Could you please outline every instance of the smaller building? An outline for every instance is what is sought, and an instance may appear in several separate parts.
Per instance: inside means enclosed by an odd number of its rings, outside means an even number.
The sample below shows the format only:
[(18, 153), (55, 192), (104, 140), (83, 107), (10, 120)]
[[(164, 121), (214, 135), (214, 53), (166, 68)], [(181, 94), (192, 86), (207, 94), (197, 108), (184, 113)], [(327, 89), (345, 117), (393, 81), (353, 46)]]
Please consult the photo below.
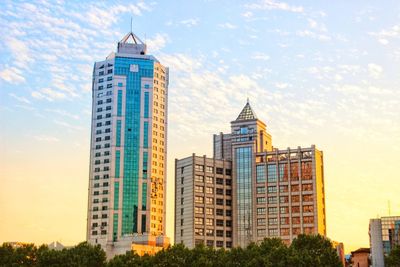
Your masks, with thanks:
[(387, 216), (383, 217), (370, 220), (369, 230), (372, 264), (373, 267), (384, 267), (384, 256), (389, 254), (392, 249), (397, 245), (400, 245), (400, 216)]
[(232, 248), (232, 181), (231, 174), (232, 170), (231, 161), (208, 158), (205, 156), (200, 157), (193, 154), (192, 156), (179, 160), (175, 161), (175, 235), (175, 244), (183, 243), (189, 248), (193, 248), (198, 244), (203, 244), (207, 246), (221, 248)]
[(370, 254), (370, 249), (368, 248), (360, 248), (355, 251), (351, 252), (351, 259), (352, 267), (368, 267), (370, 266), (370, 262), (369, 258)]

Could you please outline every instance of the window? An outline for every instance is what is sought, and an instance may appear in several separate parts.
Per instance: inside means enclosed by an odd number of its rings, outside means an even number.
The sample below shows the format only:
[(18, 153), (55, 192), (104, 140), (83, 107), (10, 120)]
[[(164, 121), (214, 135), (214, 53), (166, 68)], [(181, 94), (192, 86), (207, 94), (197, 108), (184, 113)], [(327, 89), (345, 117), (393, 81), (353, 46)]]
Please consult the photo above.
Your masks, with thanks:
[(181, 205), (185, 204), (184, 203), (184, 198), (181, 198)]
[(294, 192), (298, 192), (299, 190), (299, 185), (292, 185), (291, 187), (291, 191)]
[(226, 179), (225, 182), (226, 185), (231, 185), (232, 184), (232, 180), (230, 179)]
[(268, 186), (267, 189), (268, 193), (276, 193), (277, 191), (277, 187), (275, 186)]
[(268, 210), (268, 214), (276, 214), (277, 212), (277, 207), (269, 207)]
[(258, 226), (262, 226), (266, 225), (266, 219), (264, 218), (258, 218), (257, 220), (257, 224)]
[(99, 105), (103, 104), (103, 100), (99, 100), (97, 103), (97, 105)]
[(287, 207), (280, 207), (280, 213), (283, 214), (287, 214), (289, 212), (289, 208)]
[(277, 202), (277, 197), (275, 196), (271, 197), (268, 197), (268, 203), (271, 204), (276, 204)]
[(304, 213), (309, 212), (313, 212), (314, 210), (312, 205), (307, 205), (303, 206), (303, 211)]
[(216, 225), (219, 226), (223, 226), (224, 225), (224, 221), (222, 220), (216, 220)]
[(216, 204), (219, 205), (223, 205), (223, 201), (224, 203), (223, 199), (221, 199), (217, 198), (216, 200)]
[(230, 196), (232, 191), (230, 189), (226, 189), (226, 195)]
[(101, 71), (100, 70), (99, 75), (104, 75), (104, 71)]
[(209, 215), (213, 215), (214, 213), (214, 209), (212, 208), (206, 208), (206, 214)]
[(262, 183), (266, 181), (265, 178), (266, 177), (265, 172), (265, 165), (257, 165), (256, 168), (256, 177), (257, 183)]
[(202, 165), (195, 165), (195, 170), (197, 171), (204, 172), (204, 166)]
[(292, 224), (300, 224), (300, 217), (293, 217), (292, 220)]
[(226, 222), (226, 226), (229, 227), (233, 226), (232, 225), (232, 221), (231, 220), (227, 220)]
[(206, 225), (209, 226), (213, 226), (214, 224), (214, 220), (210, 218), (207, 218), (206, 221)]
[(216, 215), (221, 216), (223, 216), (223, 209), (216, 209)]
[(269, 236), (277, 236), (278, 234), (278, 229), (269, 229), (268, 232)]
[(195, 213), (203, 214), (204, 212), (204, 208), (202, 207), (195, 207)]
[(109, 97), (106, 101), (106, 103), (111, 103), (112, 101), (111, 97), (110, 99)]
[(302, 197), (302, 201), (305, 202), (312, 202), (313, 200), (313, 195), (303, 195)]
[(108, 69), (107, 73), (110, 74), (114, 71), (112, 69)]
[(214, 169), (214, 168), (210, 166), (206, 166), (206, 172), (213, 173)]
[(216, 171), (216, 173), (219, 174), (223, 174), (223, 168), (218, 168), (217, 166)]
[(300, 207), (298, 206), (292, 206), (292, 213), (299, 213), (300, 211)]
[(216, 190), (216, 194), (221, 195), (223, 195), (223, 189), (221, 188), (217, 188)]
[(232, 237), (232, 231), (226, 231), (226, 237)]
[(257, 194), (265, 194), (265, 187), (258, 187), (256, 188)]
[(100, 123), (99, 121), (96, 125), (96, 127), (101, 127), (102, 125), (101, 121)]
[[(221, 237), (225, 236), (224, 235), (224, 231), (222, 230), (216, 230), (216, 236)], [(217, 220), (217, 224), (218, 226), (218, 222)], [(222, 220), (222, 224), (223, 226), (223, 222)]]
[(213, 184), (214, 182), (213, 177), (209, 176), (206, 176), (206, 183), (208, 183)]
[(312, 216), (304, 216), (303, 218), (303, 222), (306, 224), (310, 224), (314, 223), (314, 217)]
[(266, 213), (266, 208), (262, 207), (264, 208), (257, 208), (257, 215), (262, 215)]
[(292, 195), (291, 197), (291, 201), (292, 203), (296, 203), (300, 202), (300, 196), (298, 195)]
[(197, 186), (196, 184), (195, 188), (195, 192), (198, 193), (204, 193), (204, 187), (202, 186)]
[(214, 231), (211, 229), (206, 229), (206, 235), (209, 236), (213, 236), (214, 235)]
[(212, 240), (208, 240), (207, 239), (206, 244), (208, 247), (213, 247), (214, 245), (214, 241)]
[(257, 236), (264, 237), (266, 236), (266, 229), (257, 229)]
[(204, 225), (204, 219), (202, 218), (195, 218), (195, 224), (200, 225)]
[(285, 225), (289, 224), (289, 218), (287, 217), (281, 217), (280, 219), (280, 223), (281, 225)]
[(227, 176), (231, 176), (231, 171), (232, 173), (231, 169), (227, 169), (226, 168), (225, 173)]
[(206, 187), (206, 193), (209, 194), (213, 194), (214, 192), (213, 188), (211, 187)]
[(214, 203), (214, 199), (210, 197), (206, 197), (206, 204), (213, 204)]
[(199, 236), (204, 236), (204, 229), (202, 228), (195, 228), (195, 234)]
[(216, 178), (216, 182), (217, 184), (221, 184), (222, 186), (223, 182), (223, 179), (221, 178)]
[(196, 196), (195, 199), (195, 203), (202, 204), (204, 203), (204, 198), (199, 196)]
[(104, 80), (105, 79), (101, 78), (98, 80), (98, 83), (102, 83)]
[(200, 182), (203, 183), (204, 181), (204, 176), (196, 175), (195, 176), (195, 180), (196, 182)]
[(279, 200), (281, 204), (282, 203), (288, 203), (289, 201), (288, 200), (288, 196), (280, 196)]
[(278, 222), (278, 218), (269, 218), (268, 221), (268, 225), (276, 225)]
[(232, 242), (231, 241), (227, 241), (226, 244), (226, 248), (232, 248)]
[(184, 213), (184, 208), (181, 208), (181, 215), (185, 214)]
[(231, 205), (231, 200), (227, 199), (226, 202), (226, 206), (231, 206), (232, 204)]
[(279, 188), (280, 193), (288, 192), (288, 186), (287, 185), (283, 185), (282, 187), (282, 184)]
[(108, 76), (110, 77), (107, 77), (107, 81), (111, 81), (112, 80), (112, 76)]
[(266, 201), (265, 197), (257, 197), (257, 204), (261, 204), (266, 203)]
[(311, 184), (303, 184), (302, 187), (302, 191), (313, 191), (313, 185)]

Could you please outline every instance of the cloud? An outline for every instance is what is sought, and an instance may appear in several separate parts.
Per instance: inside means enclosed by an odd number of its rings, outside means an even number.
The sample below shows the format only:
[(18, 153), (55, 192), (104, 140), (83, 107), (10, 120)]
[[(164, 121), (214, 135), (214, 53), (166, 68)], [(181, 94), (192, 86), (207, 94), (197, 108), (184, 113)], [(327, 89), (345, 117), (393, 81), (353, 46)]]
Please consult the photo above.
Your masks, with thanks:
[(146, 41), (149, 53), (153, 53), (158, 51), (162, 49), (169, 41), (169, 38), (167, 34), (163, 34), (157, 33), (154, 37), (147, 40)]
[(189, 28), (193, 27), (198, 25), (199, 21), (199, 19), (197, 18), (191, 18), (189, 19), (181, 20), (179, 23)]
[(247, 11), (241, 14), (241, 15), (246, 18), (250, 18), (254, 15), (253, 14), (251, 11)]
[(53, 136), (43, 135), (38, 135), (33, 137), (38, 141), (48, 142), (51, 143), (58, 142), (59, 140), (59, 139)]
[(377, 79), (380, 77), (383, 71), (383, 68), (379, 65), (373, 63), (369, 63), (371, 64), (368, 64), (368, 71), (371, 77)]
[(58, 100), (67, 98), (65, 97), (67, 96), (63, 93), (50, 88), (43, 88), (38, 91), (34, 91), (31, 93), (32, 97), (36, 98), (37, 99), (44, 99), (50, 101)]
[(25, 78), (22, 75), (22, 71), (19, 69), (15, 67), (9, 67), (7, 68), (6, 68), (1, 71), (0, 72), (0, 78), (7, 82), (14, 84), (18, 84), (24, 82), (25, 82)]
[(80, 118), (78, 115), (70, 113), (64, 110), (58, 109), (46, 109), (45, 111), (53, 113), (58, 114), (64, 117), (67, 117), (77, 120)]
[(223, 29), (236, 29), (237, 27), (237, 26), (227, 22), (226, 23), (220, 24), (218, 26)]
[(322, 41), (330, 41), (331, 39), (331, 37), (325, 34), (321, 34), (308, 30), (300, 30), (296, 32), (296, 35), (302, 37), (308, 37)]
[(251, 9), (270, 10), (277, 10), (293, 12), (298, 13), (303, 13), (305, 9), (301, 6), (293, 6), (286, 3), (272, 0), (264, 0), (256, 3), (248, 4), (247, 3), (246, 7)]
[(27, 98), (15, 95), (14, 93), (9, 93), (9, 96), (13, 97), (13, 98), (22, 103), (29, 104), (31, 103)]
[(250, 57), (253, 59), (257, 60), (261, 60), (266, 61), (270, 59), (270, 56), (264, 53), (260, 52), (256, 52)]
[(275, 84), (275, 88), (276, 87), (280, 89), (284, 89), (288, 87), (290, 85), (287, 83), (276, 82)]

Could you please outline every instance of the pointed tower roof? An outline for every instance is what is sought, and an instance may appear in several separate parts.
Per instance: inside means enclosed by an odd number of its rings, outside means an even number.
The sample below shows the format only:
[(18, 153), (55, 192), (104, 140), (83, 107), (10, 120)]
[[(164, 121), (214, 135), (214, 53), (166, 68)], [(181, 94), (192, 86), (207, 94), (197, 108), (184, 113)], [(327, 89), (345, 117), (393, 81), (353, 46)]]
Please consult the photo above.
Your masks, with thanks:
[(252, 120), (257, 119), (257, 117), (255, 113), (251, 107), (249, 103), (249, 101), (248, 99), (246, 104), (240, 113), (236, 120), (237, 121)]
[(119, 43), (126, 43), (137, 44), (141, 43), (139, 44), (143, 44), (145, 43), (141, 41), (133, 32), (129, 32), (129, 33), (125, 35)]
[(132, 32), (130, 32), (124, 36), (120, 42), (118, 42), (118, 53), (135, 54), (145, 55), (146, 53), (147, 48), (146, 44), (142, 41), (131, 31)]

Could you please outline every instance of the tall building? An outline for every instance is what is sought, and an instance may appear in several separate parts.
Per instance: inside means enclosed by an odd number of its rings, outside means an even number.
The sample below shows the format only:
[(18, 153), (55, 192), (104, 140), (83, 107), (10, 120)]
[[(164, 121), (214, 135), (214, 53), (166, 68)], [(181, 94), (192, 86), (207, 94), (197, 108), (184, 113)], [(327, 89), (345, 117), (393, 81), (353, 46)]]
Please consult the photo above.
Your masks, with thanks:
[(371, 219), (369, 225), (369, 230), (372, 267), (384, 267), (384, 255), (388, 255), (390, 253), (391, 249), (400, 244), (400, 216), (388, 216), (375, 219)]
[(144, 249), (148, 246), (163, 245), (167, 239), (165, 238), (166, 164), (168, 69), (153, 56), (146, 54), (146, 45), (131, 31), (118, 43), (117, 52), (113, 52), (103, 61), (94, 63), (92, 86), (92, 112), (89, 189), (87, 227), (87, 240), (93, 244), (100, 244), (110, 256), (119, 253), (123, 253), (134, 245), (138, 249)]
[[(322, 151), (317, 150), (314, 145), (308, 148), (300, 148), (279, 150), (273, 147), (271, 135), (267, 131), (266, 124), (257, 118), (248, 101), (237, 119), (231, 122), (231, 133), (214, 135), (214, 159), (192, 157), (176, 160), (175, 213), (175, 242), (184, 244), (191, 248), (198, 243), (204, 243), (210, 246), (222, 247), (239, 246), (243, 247), (252, 242), (262, 241), (265, 237), (281, 237), (285, 243), (289, 244), (297, 235), (302, 233), (326, 235), (325, 201), (324, 188), (323, 155)], [(217, 184), (216, 179), (229, 181), (229, 188), (225, 183)], [(213, 202), (206, 203), (200, 202), (204, 199), (214, 198)], [(222, 211), (229, 211), (229, 217), (223, 212), (217, 214), (217, 210)], [(203, 182), (213, 178), (213, 183)], [(189, 198), (189, 206), (194, 208), (188, 208), (186, 202)], [(217, 164), (220, 169), (218, 174)]]

